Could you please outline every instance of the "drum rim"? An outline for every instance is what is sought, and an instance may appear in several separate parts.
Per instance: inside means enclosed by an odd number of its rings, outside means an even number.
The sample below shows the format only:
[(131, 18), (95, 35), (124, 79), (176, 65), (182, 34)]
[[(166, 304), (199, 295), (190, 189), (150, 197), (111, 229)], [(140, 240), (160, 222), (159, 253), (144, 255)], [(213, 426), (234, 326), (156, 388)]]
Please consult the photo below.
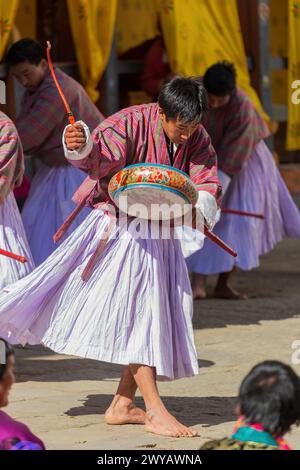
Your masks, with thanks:
[(174, 170), (174, 171), (179, 173), (189, 178), (190, 182), (194, 185), (194, 184), (191, 180), (188, 174), (181, 170), (170, 165), (161, 164), (155, 163), (137, 163), (139, 164), (134, 164), (128, 165), (124, 167), (120, 170), (118, 171), (123, 171), (129, 168), (136, 167), (142, 167), (146, 166), (155, 167), (161, 167), (166, 168), (170, 170)]
[(114, 202), (115, 200), (117, 195), (122, 192), (131, 189), (135, 187), (142, 187), (140, 186), (147, 187), (152, 187), (154, 186), (159, 188), (160, 189), (175, 193), (175, 194), (180, 196), (185, 200), (187, 204), (191, 204), (192, 206), (192, 203), (189, 198), (185, 195), (180, 190), (156, 183), (133, 183), (135, 184), (130, 184), (121, 188), (120, 188), (114, 192), (113, 197)]

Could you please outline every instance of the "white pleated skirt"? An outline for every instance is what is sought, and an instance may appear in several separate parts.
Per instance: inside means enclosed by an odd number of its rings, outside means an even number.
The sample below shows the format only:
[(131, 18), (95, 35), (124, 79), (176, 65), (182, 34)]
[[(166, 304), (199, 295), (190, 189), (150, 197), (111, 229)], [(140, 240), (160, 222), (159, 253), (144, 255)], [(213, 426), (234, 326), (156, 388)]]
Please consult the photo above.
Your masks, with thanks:
[(0, 248), (4, 250), (12, 252), (16, 254), (27, 258), (28, 262), (23, 264), (15, 260), (2, 255), (0, 255), (0, 289), (22, 278), (31, 272), (34, 268), (34, 263), (26, 237), (24, 228), (18, 207), (15, 200), (13, 193), (11, 192), (0, 206)]
[(11, 335), (17, 342), (34, 344), (42, 343), (54, 351), (119, 364), (142, 364), (154, 367), (160, 379), (175, 379), (198, 374), (198, 360), (193, 338), (192, 317), (192, 297), (188, 273), (179, 240), (173, 238), (167, 239), (156, 238), (150, 235), (150, 225), (144, 221), (140, 221), (145, 238), (137, 239), (135, 235), (136, 221), (125, 228), (116, 226), (88, 282), (82, 281), (81, 275), (109, 223), (109, 217), (98, 210), (93, 210), (82, 223), (58, 248), (49, 258), (24, 279), (8, 287), (0, 297), (0, 334)]

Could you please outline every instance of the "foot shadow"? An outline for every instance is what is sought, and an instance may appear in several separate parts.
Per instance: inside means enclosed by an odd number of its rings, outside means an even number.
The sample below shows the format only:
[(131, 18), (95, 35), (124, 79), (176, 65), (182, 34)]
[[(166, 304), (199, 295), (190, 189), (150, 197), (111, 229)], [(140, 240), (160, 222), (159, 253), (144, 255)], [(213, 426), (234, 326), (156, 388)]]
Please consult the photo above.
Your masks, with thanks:
[[(179, 421), (188, 426), (201, 425), (208, 427), (236, 420), (234, 410), (236, 403), (236, 397), (176, 397), (166, 396), (162, 398), (165, 405), (169, 412), (175, 416)], [(111, 402), (113, 396), (109, 395), (99, 395), (88, 395), (86, 399), (82, 400), (82, 406), (72, 408), (65, 413), (67, 416), (83, 416), (95, 414), (103, 415)], [(136, 405), (144, 409), (144, 402), (139, 396), (136, 400)]]

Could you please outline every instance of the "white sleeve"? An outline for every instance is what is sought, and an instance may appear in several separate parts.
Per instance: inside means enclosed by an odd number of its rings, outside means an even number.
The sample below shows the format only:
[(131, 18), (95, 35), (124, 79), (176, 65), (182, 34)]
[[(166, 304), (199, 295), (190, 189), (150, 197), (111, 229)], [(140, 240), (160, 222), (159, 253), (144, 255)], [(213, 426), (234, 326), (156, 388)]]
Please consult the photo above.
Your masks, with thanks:
[(203, 216), (209, 229), (211, 231), (215, 224), (219, 221), (221, 212), (217, 205), (215, 197), (206, 191), (198, 191), (198, 200), (196, 206), (199, 209)]
[(65, 156), (67, 159), (74, 160), (80, 160), (84, 159), (91, 153), (93, 146), (93, 141), (88, 126), (82, 121), (76, 121), (76, 123), (78, 123), (82, 125), (84, 129), (86, 139), (86, 143), (83, 146), (76, 150), (71, 150), (67, 148), (65, 141), (65, 134), (66, 130), (70, 125), (66, 126), (64, 130), (62, 140), (64, 151)]

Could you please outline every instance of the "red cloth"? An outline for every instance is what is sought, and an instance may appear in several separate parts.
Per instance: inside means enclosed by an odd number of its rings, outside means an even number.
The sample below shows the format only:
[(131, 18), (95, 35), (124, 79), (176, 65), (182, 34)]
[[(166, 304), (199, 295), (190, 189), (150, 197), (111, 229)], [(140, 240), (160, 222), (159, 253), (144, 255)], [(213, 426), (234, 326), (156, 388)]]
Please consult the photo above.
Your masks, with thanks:
[(16, 199), (26, 199), (29, 193), (31, 184), (29, 179), (24, 175), (22, 183), (20, 186), (14, 189), (14, 195)]
[(148, 51), (144, 61), (144, 69), (140, 81), (142, 89), (152, 97), (155, 101), (158, 96), (162, 82), (164, 81), (171, 72), (167, 57), (166, 52), (162, 38), (158, 36), (154, 41), (152, 45)]

